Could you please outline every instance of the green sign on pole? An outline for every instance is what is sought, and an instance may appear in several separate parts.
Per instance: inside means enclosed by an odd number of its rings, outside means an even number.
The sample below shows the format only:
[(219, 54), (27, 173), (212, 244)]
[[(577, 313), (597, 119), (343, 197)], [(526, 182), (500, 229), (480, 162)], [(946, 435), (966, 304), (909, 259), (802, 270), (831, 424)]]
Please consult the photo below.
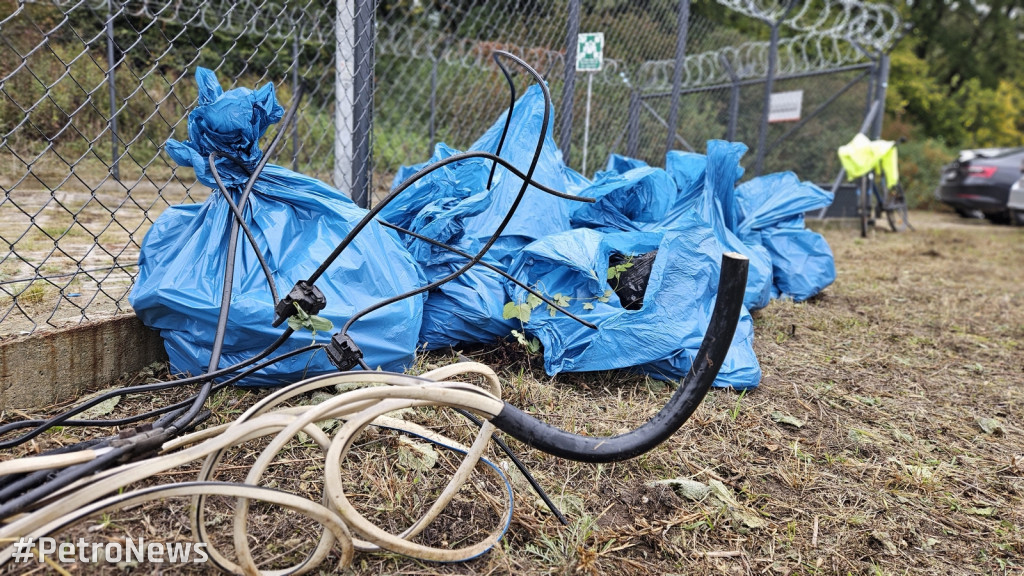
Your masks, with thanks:
[(578, 43), (576, 57), (576, 71), (601, 71), (603, 62), (604, 35), (600, 32), (595, 33), (583, 33), (578, 35)]

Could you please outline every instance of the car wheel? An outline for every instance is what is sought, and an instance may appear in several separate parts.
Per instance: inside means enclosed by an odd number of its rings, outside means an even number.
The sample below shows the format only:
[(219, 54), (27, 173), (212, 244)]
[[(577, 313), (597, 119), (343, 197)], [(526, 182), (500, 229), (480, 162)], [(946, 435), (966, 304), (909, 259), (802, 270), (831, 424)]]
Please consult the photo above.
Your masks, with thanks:
[(1010, 221), (1012, 225), (1019, 226), (1024, 226), (1024, 210), (1020, 209), (1011, 209)]
[(976, 210), (961, 208), (954, 208), (957, 214), (964, 218), (979, 219), (983, 218), (984, 214), (980, 211)]
[(1005, 211), (985, 213), (984, 218), (995, 224), (1011, 224), (1011, 216), (1008, 210), (1003, 210)]

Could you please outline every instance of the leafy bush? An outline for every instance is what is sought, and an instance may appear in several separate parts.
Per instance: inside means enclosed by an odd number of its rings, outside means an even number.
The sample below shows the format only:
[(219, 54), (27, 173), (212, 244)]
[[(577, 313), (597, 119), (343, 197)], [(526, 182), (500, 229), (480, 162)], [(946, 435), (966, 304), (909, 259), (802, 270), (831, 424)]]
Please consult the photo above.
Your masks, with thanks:
[(935, 138), (908, 141), (899, 146), (900, 175), (906, 194), (908, 205), (911, 209), (934, 209), (943, 206), (934, 196), (934, 190), (939, 184), (942, 166), (956, 158), (956, 151)]

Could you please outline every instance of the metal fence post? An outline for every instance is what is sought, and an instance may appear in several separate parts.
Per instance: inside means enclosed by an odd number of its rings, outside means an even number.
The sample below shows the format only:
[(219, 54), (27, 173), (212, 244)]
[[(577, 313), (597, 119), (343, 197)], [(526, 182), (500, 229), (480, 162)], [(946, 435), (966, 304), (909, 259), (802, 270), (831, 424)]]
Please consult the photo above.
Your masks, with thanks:
[(354, 57), (355, 65), (353, 77), (354, 106), (353, 111), (355, 118), (353, 166), (352, 199), (358, 206), (366, 208), (369, 204), (371, 180), (370, 174), (372, 155), (371, 147), (372, 137), (374, 44), (374, 20), (375, 4), (373, 0), (356, 0), (354, 18), (355, 36)]
[(639, 146), (639, 126), (641, 106), (641, 97), (638, 89), (632, 89), (630, 95), (630, 101), (628, 109), (627, 128), (627, 156), (634, 157), (638, 156)]
[(878, 103), (879, 111), (875, 118), (872, 129), (871, 138), (876, 139), (880, 138), (882, 130), (884, 117), (885, 102), (890, 71), (890, 59), (888, 54), (881, 54), (879, 60), (879, 73), (876, 88), (876, 100)]
[(432, 63), (430, 77), (429, 114), (429, 122), (428, 127), (430, 148), (428, 151), (428, 157), (432, 156), (436, 141), (436, 103), (437, 87), (438, 55), (432, 52), (431, 57)]
[(764, 157), (766, 152), (765, 147), (767, 142), (768, 120), (770, 104), (777, 64), (780, 27), (782, 23), (789, 14), (797, 5), (796, 0), (789, 0), (786, 10), (778, 19), (771, 23), (771, 33), (768, 57), (768, 68), (766, 76), (762, 115), (758, 137), (757, 153), (754, 171), (754, 176), (758, 176), (762, 173)]
[(335, 69), (334, 90), (335, 103), (334, 110), (334, 133), (332, 182), (335, 188), (352, 197), (352, 187), (353, 178), (352, 171), (354, 121), (353, 110), (354, 106), (352, 89), (353, 83), (355, 31), (354, 26), (354, 0), (336, 0), (335, 21), (335, 46), (334, 65)]
[(739, 111), (740, 89), (740, 79), (724, 54), (720, 54), (719, 59), (730, 78), (731, 85), (730, 92), (730, 99), (728, 115), (728, 124), (725, 139), (731, 142), (735, 140)]
[(575, 70), (577, 46), (579, 30), (580, 10), (581, 0), (569, 0), (566, 45), (564, 60), (564, 80), (561, 105), (561, 125), (559, 135), (559, 145), (566, 163), (569, 162), (571, 144), (575, 82)]
[[(292, 94), (294, 98), (299, 89), (299, 76), (298, 72), (299, 62), (299, 33), (297, 29), (293, 30), (292, 57)], [(299, 146), (298, 129), (298, 117), (292, 123), (291, 128), (292, 150), (292, 171), (298, 171)]]
[(666, 154), (674, 148), (675, 138), (677, 127), (679, 102), (684, 70), (690, 8), (690, 0), (679, 0), (677, 23), (677, 34), (675, 52), (675, 65), (673, 70), (671, 104), (668, 120), (668, 132), (666, 144)]
[[(875, 102), (875, 85), (876, 87), (879, 71), (879, 60), (873, 60), (869, 76), (867, 82), (866, 97), (864, 117), (867, 117)], [(867, 131), (863, 131), (867, 136)]]
[(107, 43), (107, 58), (108, 62), (107, 77), (110, 105), (110, 116), (108, 123), (111, 134), (111, 159), (110, 172), (115, 180), (120, 181), (118, 140), (116, 91), (115, 74), (116, 63), (115, 58), (115, 43), (113, 23), (114, 16), (113, 9), (113, 0), (107, 0), (107, 7), (106, 35)]

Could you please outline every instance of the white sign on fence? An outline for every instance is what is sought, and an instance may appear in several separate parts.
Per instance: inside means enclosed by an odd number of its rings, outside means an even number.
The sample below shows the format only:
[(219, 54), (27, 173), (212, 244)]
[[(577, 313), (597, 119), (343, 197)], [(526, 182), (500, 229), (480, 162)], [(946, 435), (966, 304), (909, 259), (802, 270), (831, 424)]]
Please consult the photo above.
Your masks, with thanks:
[(768, 120), (770, 123), (799, 121), (801, 117), (803, 90), (783, 92), (771, 94), (769, 108)]
[(603, 62), (604, 35), (600, 32), (595, 33), (584, 33), (578, 35), (578, 43), (576, 57), (576, 71), (601, 71)]

